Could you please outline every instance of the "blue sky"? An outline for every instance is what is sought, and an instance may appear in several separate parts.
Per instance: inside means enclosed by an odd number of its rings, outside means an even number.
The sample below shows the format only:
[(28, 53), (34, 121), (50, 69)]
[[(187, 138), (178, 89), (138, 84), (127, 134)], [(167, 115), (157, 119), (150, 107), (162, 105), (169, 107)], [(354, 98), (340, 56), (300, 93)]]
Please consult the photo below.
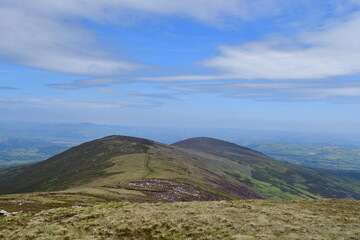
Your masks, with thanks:
[(105, 124), (155, 126), (293, 130), (302, 131), (360, 132), (360, 0), (299, 0), (221, 0), (68, 0), (58, 1), (36, 0), (2, 0), (0, 4), (0, 121), (65, 122), (89, 122)]

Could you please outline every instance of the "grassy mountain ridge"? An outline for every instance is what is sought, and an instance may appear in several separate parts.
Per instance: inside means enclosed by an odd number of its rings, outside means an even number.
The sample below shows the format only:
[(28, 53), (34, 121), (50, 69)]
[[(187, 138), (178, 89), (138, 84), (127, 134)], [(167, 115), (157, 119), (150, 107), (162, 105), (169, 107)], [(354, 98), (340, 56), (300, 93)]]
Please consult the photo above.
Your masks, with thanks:
[[(0, 193), (15, 193), (39, 191), (55, 191), (75, 188), (128, 189), (146, 193), (150, 200), (154, 199), (171, 200), (171, 193), (165, 193), (173, 184), (187, 193), (176, 193), (183, 197), (176, 200), (195, 200), (241, 198), (263, 198), (260, 194), (243, 184), (230, 178), (226, 179), (225, 174), (219, 174), (202, 164), (193, 162), (189, 154), (178, 151), (173, 147), (145, 139), (121, 136), (111, 136), (82, 144), (72, 148), (45, 161), (30, 165), (10, 168), (0, 170)], [(153, 179), (171, 180), (171, 182), (160, 182), (154, 183)], [(143, 185), (154, 185), (149, 188)]]
[(235, 144), (211, 138), (195, 138), (168, 145), (146, 139), (123, 136), (111, 136), (88, 142), (72, 148), (47, 160), (31, 165), (0, 169), (0, 193), (5, 194), (13, 193), (55, 191), (63, 190), (74, 193), (85, 192), (101, 192), (106, 195), (129, 199), (135, 201), (180, 201), (203, 200), (239, 199), (260, 199), (264, 198), (277, 199), (322, 198), (341, 198), (360, 199), (360, 185), (359, 181), (343, 178), (278, 161), (253, 150), (239, 146)]
[[(100, 170), (109, 166), (108, 158), (129, 153), (138, 153), (145, 152), (148, 148), (144, 143), (152, 146), (153, 142), (143, 139), (139, 139), (128, 137), (115, 137), (111, 136), (101, 140), (96, 140), (79, 145), (48, 159), (48, 160), (29, 165), (0, 170), (0, 186), (1, 192), (9, 193), (14, 192), (48, 191), (55, 190), (62, 190), (87, 180), (98, 175)], [(12, 176), (5, 179), (2, 176), (6, 174)], [(17, 184), (10, 184), (15, 180)]]

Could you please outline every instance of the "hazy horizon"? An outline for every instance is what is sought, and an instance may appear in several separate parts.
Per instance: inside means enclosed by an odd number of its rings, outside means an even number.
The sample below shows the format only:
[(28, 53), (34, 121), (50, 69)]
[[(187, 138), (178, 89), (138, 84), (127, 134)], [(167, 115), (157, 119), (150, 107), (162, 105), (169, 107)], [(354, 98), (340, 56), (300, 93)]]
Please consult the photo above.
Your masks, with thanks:
[(18, 125), (16, 124), (25, 125), (37, 124), (54, 125), (85, 125), (87, 124), (96, 126), (113, 127), (133, 128), (154, 129), (169, 129), (180, 130), (184, 129), (193, 130), (197, 129), (200, 130), (232, 130), (262, 132), (276, 132), (283, 133), (306, 134), (314, 134), (318, 133), (321, 134), (355, 135), (355, 136), (360, 134), (360, 132), (348, 131), (336, 131), (316, 129), (313, 130), (309, 129), (302, 130), (296, 129), (272, 128), (266, 128), (266, 126), (260, 126), (245, 128), (240, 126), (236, 127), (230, 127), (222, 126), (218, 127), (213, 125), (211, 126), (183, 126), (161, 125), (149, 125), (115, 124), (111, 124), (91, 122), (87, 121), (69, 122), (60, 122), (36, 121), (23, 121), (20, 120), (16, 121), (0, 121), (0, 125)]

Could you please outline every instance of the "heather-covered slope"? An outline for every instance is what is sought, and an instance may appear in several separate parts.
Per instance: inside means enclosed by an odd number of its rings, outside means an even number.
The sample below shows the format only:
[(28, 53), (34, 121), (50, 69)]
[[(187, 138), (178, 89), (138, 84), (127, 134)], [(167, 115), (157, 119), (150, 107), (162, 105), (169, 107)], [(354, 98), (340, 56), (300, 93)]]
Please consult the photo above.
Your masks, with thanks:
[(200, 151), (217, 157), (219, 161), (224, 159), (237, 163), (237, 166), (232, 168), (222, 168), (223, 172), (254, 189), (267, 198), (278, 199), (294, 199), (299, 197), (308, 198), (345, 198), (360, 199), (360, 180), (349, 178), (343, 178), (302, 167), (278, 161), (259, 152), (224, 141), (211, 138), (201, 137), (199, 138), (192, 138), (172, 144), (172, 145), (186, 150), (199, 152)]

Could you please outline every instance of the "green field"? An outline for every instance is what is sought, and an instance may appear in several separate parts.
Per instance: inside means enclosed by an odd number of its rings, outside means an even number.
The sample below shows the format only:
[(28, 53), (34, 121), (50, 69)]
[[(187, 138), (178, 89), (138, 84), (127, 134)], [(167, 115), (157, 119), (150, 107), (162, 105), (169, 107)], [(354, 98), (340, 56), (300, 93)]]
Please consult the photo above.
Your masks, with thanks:
[(252, 148), (263, 153), (272, 157), (279, 160), (284, 161), (298, 165), (309, 167), (330, 169), (337, 170), (351, 170), (360, 171), (360, 148), (349, 148), (329, 146), (319, 146), (297, 145), (292, 145), (273, 143), (265, 143), (263, 144), (248, 144), (248, 147)]
[(55, 140), (45, 140), (29, 139), (15, 138), (17, 139), (0, 138), (0, 167), (6, 167), (31, 163), (47, 159), (52, 156), (68, 149), (68, 148), (74, 144), (70, 142), (59, 142)]

